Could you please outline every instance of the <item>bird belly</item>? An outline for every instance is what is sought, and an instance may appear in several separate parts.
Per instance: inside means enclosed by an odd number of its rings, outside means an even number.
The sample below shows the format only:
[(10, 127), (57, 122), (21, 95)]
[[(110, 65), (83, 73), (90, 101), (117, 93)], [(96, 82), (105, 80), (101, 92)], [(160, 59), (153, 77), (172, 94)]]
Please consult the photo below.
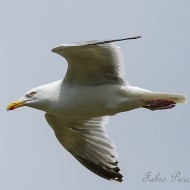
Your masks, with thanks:
[[(101, 86), (77, 87), (72, 87), (65, 89), (62, 90), (62, 99), (59, 99), (59, 100), (56, 104), (56, 108), (52, 110), (52, 114), (53, 113), (59, 116), (70, 117), (93, 117), (109, 115), (114, 115), (120, 112), (128, 111), (135, 108), (139, 107), (139, 103), (136, 99), (129, 97), (126, 96), (121, 89), (121, 85), (99, 85)], [(57, 105), (58, 103), (59, 105), (58, 107)]]

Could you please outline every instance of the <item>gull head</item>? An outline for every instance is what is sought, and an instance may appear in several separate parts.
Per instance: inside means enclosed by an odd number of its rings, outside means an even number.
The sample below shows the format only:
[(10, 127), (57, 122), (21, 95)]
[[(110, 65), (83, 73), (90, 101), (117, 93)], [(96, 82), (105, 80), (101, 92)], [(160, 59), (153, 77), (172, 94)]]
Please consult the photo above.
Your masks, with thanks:
[(57, 91), (54, 84), (53, 86), (51, 83), (46, 85), (45, 85), (34, 88), (26, 92), (22, 97), (15, 101), (11, 103), (7, 106), (7, 110), (13, 110), (20, 107), (25, 106), (26, 106), (44, 111), (47, 111), (50, 106), (51, 108), (52, 101), (54, 101), (56, 97), (55, 94), (56, 94), (55, 91)]
[(8, 110), (13, 110), (20, 107), (25, 106), (26, 106), (39, 109), (38, 107), (39, 107), (42, 100), (41, 99), (40, 93), (40, 89), (35, 88), (30, 90), (27, 93), (17, 100), (11, 103), (7, 106), (7, 110), (10, 111)]

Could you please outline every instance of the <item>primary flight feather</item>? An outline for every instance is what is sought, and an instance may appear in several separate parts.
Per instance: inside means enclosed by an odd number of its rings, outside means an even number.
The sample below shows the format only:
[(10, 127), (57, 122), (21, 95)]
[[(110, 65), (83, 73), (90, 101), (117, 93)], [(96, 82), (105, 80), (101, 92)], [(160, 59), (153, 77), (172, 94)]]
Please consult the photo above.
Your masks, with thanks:
[(29, 91), (18, 100), (8, 105), (7, 110), (12, 110), (22, 106), (26, 106), (45, 111), (45, 118), (54, 131), (57, 138), (62, 145), (82, 164), (90, 170), (100, 176), (108, 180), (123, 181), (118, 164), (115, 148), (106, 133), (105, 126), (108, 120), (108, 116), (138, 108), (144, 108), (152, 110), (159, 110), (173, 108), (176, 103), (183, 103), (187, 100), (185, 96), (176, 94), (170, 94), (155, 92), (132, 86), (130, 86), (123, 76), (124, 72), (123, 59), (120, 49), (115, 43), (117, 41), (127, 40), (140, 38), (140, 36), (136, 37), (103, 41), (93, 41), (81, 43), (61, 45), (52, 49), (52, 51), (64, 57), (68, 63), (68, 68), (64, 79), (52, 83), (37, 87)]

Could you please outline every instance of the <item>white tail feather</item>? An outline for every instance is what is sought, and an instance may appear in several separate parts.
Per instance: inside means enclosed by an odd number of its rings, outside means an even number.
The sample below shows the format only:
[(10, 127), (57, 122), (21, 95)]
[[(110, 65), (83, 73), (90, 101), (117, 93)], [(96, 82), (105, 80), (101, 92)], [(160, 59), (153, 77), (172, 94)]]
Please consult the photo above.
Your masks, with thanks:
[(147, 101), (156, 100), (165, 100), (172, 101), (176, 103), (186, 103), (187, 99), (185, 95), (177, 94), (166, 93), (154, 92), (140, 88), (132, 86), (127, 86), (129, 87), (125, 88), (125, 92), (127, 93), (127, 96), (136, 97), (143, 100)]
[(148, 94), (147, 92), (143, 99), (146, 100), (165, 100), (172, 101), (176, 103), (186, 103), (187, 99), (186, 96), (178, 94), (168, 94), (156, 92), (149, 92)]

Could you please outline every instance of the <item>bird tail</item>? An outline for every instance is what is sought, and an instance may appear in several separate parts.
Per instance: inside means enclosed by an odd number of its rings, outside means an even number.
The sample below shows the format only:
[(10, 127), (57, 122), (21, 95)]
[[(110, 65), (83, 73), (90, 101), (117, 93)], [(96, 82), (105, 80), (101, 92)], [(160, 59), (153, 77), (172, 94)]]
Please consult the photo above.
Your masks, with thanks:
[(175, 107), (176, 104), (178, 103), (183, 104), (181, 103), (186, 103), (187, 99), (186, 96), (179, 94), (172, 94), (166, 93), (154, 92), (144, 89), (132, 86), (127, 86), (129, 87), (125, 88), (125, 91), (128, 97), (136, 98), (137, 99), (141, 101), (141, 106), (139, 107), (143, 107), (152, 110), (156, 110), (169, 109)]
[(165, 100), (172, 101), (176, 103), (186, 103), (187, 99), (185, 95), (177, 94), (164, 93), (154, 92), (148, 92), (150, 93), (146, 93), (145, 97), (144, 95), (144, 100)]
[(175, 107), (176, 104), (178, 103), (183, 104), (181, 103), (186, 103), (187, 99), (186, 96), (179, 94), (171, 94), (155, 92), (149, 92), (148, 94), (147, 92), (143, 98), (144, 102), (145, 102), (145, 106), (142, 107), (152, 110), (156, 110), (169, 109)]

